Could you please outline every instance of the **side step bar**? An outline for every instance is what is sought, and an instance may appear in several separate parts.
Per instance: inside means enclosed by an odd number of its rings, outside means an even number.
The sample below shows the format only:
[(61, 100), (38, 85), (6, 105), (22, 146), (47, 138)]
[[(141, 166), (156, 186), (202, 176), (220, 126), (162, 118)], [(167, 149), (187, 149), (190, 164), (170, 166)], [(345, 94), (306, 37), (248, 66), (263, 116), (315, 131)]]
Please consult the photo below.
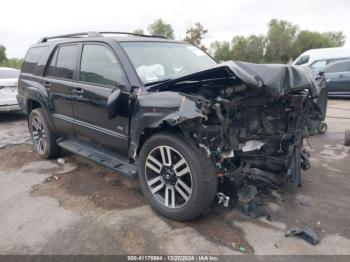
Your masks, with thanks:
[(66, 150), (89, 159), (112, 169), (125, 175), (132, 176), (130, 177), (137, 178), (137, 166), (133, 164), (129, 163), (128, 159), (118, 154), (112, 153), (105, 150), (99, 149), (87, 143), (81, 141), (75, 140), (68, 138), (60, 138), (56, 140), (58, 145)]

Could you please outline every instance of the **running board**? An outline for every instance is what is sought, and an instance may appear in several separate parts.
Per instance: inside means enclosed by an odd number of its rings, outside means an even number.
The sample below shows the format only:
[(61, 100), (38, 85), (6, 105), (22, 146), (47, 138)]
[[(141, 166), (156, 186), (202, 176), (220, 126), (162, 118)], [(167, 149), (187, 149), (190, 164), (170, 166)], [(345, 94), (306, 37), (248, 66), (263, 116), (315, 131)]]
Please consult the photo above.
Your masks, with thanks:
[(133, 164), (129, 163), (128, 159), (118, 154), (114, 153), (104, 150), (99, 149), (87, 143), (81, 141), (75, 140), (68, 138), (57, 138), (57, 144), (64, 149), (71, 152), (89, 159), (112, 169), (125, 175), (132, 176), (130, 177), (137, 178), (137, 166)]

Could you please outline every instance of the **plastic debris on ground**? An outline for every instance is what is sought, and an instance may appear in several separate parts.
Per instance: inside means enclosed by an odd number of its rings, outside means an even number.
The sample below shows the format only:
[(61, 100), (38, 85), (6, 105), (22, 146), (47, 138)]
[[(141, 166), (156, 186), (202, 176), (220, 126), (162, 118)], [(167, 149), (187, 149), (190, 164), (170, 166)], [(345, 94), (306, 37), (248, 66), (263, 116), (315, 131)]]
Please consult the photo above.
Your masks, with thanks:
[(309, 243), (313, 245), (317, 245), (320, 241), (320, 237), (318, 236), (316, 232), (315, 232), (309, 227), (305, 227), (303, 228), (296, 228), (287, 232), (285, 235), (287, 237), (293, 236), (297, 236), (305, 240)]
[(65, 164), (65, 162), (64, 158), (58, 158), (57, 160), (58, 164), (62, 164), (61, 165)]
[(218, 204), (222, 204), (225, 207), (229, 207), (229, 205), (230, 197), (229, 197), (225, 195), (221, 192), (220, 191), (217, 195), (218, 199)]
[(52, 176), (51, 176), (45, 179), (45, 181), (46, 183), (51, 182), (57, 180), (58, 180), (58, 176), (54, 175)]

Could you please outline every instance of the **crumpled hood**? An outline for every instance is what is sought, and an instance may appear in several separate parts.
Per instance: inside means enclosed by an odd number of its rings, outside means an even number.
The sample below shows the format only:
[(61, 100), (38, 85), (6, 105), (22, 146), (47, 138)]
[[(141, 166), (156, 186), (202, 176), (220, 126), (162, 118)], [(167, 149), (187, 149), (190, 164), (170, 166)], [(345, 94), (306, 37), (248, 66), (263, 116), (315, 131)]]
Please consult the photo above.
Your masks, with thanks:
[(233, 83), (238, 78), (252, 88), (263, 88), (266, 93), (274, 97), (282, 96), (288, 93), (305, 89), (309, 89), (313, 96), (317, 96), (317, 91), (310, 75), (304, 68), (289, 65), (279, 64), (256, 64), (237, 61), (229, 61), (219, 64), (215, 67), (188, 75), (169, 81), (151, 86), (148, 90), (170, 90), (179, 85), (188, 85), (200, 81), (227, 81), (227, 84)]
[(234, 74), (249, 86), (256, 88), (261, 88), (265, 87), (273, 96), (284, 95), (290, 92), (308, 89), (314, 93), (316, 90), (310, 75), (305, 69), (300, 67), (282, 64), (256, 64), (237, 61), (231, 61), (221, 64), (223, 65), (227, 65)]

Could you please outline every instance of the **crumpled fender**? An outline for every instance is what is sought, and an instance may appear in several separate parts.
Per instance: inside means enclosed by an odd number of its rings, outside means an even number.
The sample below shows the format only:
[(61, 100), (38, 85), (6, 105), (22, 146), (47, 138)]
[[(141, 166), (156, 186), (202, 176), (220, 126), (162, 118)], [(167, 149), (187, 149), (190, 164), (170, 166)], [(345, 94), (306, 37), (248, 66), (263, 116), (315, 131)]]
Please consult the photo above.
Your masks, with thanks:
[(190, 120), (207, 118), (202, 111), (198, 102), (196, 99), (177, 92), (164, 92), (147, 93), (147, 94), (138, 96), (135, 107), (134, 115), (132, 119), (130, 131), (130, 155), (133, 155), (137, 149), (140, 141), (140, 137), (142, 136), (146, 129), (169, 128), (180, 125)]

